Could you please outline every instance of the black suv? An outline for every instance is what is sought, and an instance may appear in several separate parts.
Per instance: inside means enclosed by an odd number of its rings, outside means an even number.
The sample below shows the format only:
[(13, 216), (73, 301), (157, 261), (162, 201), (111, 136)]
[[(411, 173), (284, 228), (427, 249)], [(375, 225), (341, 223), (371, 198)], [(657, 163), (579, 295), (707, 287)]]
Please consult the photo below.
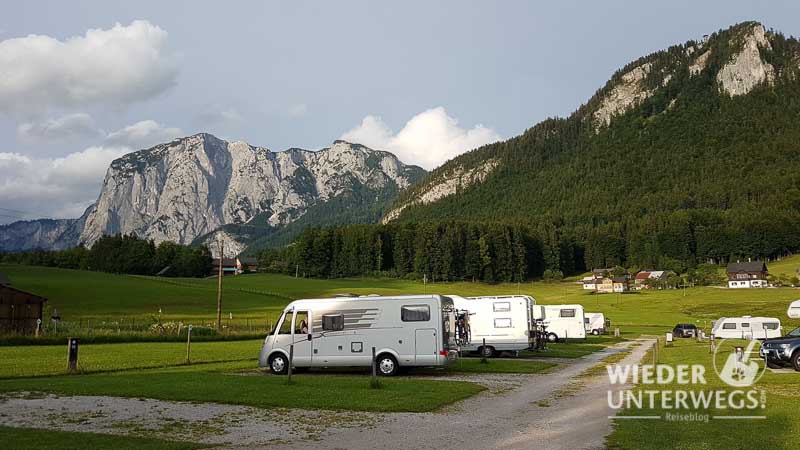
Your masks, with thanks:
[(780, 368), (790, 364), (796, 371), (800, 372), (800, 327), (788, 333), (785, 337), (766, 339), (763, 343), (760, 350), (760, 356), (765, 360), (768, 367), (773, 368)]
[(693, 324), (677, 324), (673, 329), (673, 334), (675, 337), (690, 338), (696, 337), (698, 332), (697, 327)]

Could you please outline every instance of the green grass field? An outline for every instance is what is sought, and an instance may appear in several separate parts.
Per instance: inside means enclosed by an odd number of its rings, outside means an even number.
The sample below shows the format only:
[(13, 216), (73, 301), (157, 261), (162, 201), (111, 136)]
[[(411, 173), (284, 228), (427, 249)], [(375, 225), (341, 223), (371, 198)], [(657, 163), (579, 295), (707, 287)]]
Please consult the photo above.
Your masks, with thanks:
[(77, 432), (70, 432), (24, 428), (17, 428), (0, 426), (0, 434), (3, 438), (3, 448), (9, 450), (16, 450), (36, 448), (42, 450), (73, 450), (96, 449), (134, 450), (190, 450), (204, 448), (208, 448), (209, 446), (185, 442), (173, 442), (150, 438)]
[[(422, 412), (434, 410), (482, 391), (483, 387), (469, 382), (421, 379), (417, 377), (400, 377), (381, 380), (381, 389), (371, 389), (368, 377), (361, 374), (336, 374), (314, 373), (294, 375), (292, 385), (287, 384), (287, 377), (268, 374), (253, 369), (253, 361), (186, 366), (168, 368), (92, 374), (79, 376), (58, 376), (43, 378), (17, 378), (0, 380), (0, 392), (15, 392), (19, 391), (55, 393), (65, 395), (103, 395), (136, 398), (151, 398), (167, 400), (226, 403), (266, 408), (277, 407), (291, 407), (305, 409), (402, 412)], [(530, 363), (542, 371), (546, 366)]]
[[(700, 287), (681, 290), (647, 291), (631, 294), (595, 294), (585, 291), (577, 283), (531, 283), (491, 285), (465, 282), (426, 284), (416, 281), (392, 279), (352, 279), (330, 280), (302, 279), (272, 274), (252, 274), (225, 278), (223, 302), (224, 316), (232, 314), (236, 320), (247, 318), (263, 327), (277, 317), (284, 306), (293, 298), (323, 297), (346, 292), (361, 294), (397, 294), (430, 293), (469, 295), (529, 294), (543, 304), (580, 303), (589, 312), (602, 312), (625, 331), (625, 327), (635, 327), (637, 332), (644, 326), (668, 328), (679, 322), (694, 322), (701, 326), (710, 326), (710, 321), (725, 316), (752, 314), (785, 318), (788, 303), (800, 297), (800, 291), (792, 288), (733, 290), (714, 287)], [(95, 318), (120, 318), (128, 323), (134, 319), (147, 320), (161, 309), (164, 320), (195, 320), (195, 324), (208, 324), (213, 321), (216, 305), (216, 279), (167, 280), (48, 268), (4, 265), (0, 270), (8, 275), (15, 286), (48, 297), (48, 308), (57, 308), (64, 320), (78, 320)], [(800, 326), (800, 321), (787, 321), (787, 326)]]
[[(480, 388), (470, 383), (421, 379), (414, 374), (384, 381), (382, 390), (369, 389), (369, 379), (361, 373), (315, 373), (296, 375), (294, 385), (286, 386), (284, 377), (264, 376), (253, 370), (260, 340), (193, 343), (193, 366), (184, 366), (185, 344), (179, 342), (82, 345), (81, 368), (88, 374), (64, 377), (65, 353), (63, 346), (0, 346), (0, 392), (26, 390), (73, 394), (88, 394), (159, 398), (172, 400), (227, 402), (263, 407), (287, 406), (370, 411), (430, 411), (478, 392)], [(489, 285), (478, 283), (421, 283), (408, 280), (380, 279), (309, 280), (271, 274), (257, 274), (225, 278), (224, 314), (269, 324), (292, 298), (326, 297), (337, 293), (378, 294), (436, 293), (465, 295), (530, 294), (541, 304), (580, 303), (589, 312), (604, 312), (627, 338), (644, 334), (661, 336), (678, 322), (692, 322), (710, 332), (710, 322), (722, 316), (763, 315), (781, 318), (786, 331), (800, 325), (800, 321), (786, 319), (787, 304), (800, 297), (800, 290), (789, 288), (738, 290), (710, 287), (636, 293), (597, 295), (582, 290), (578, 283), (534, 283)], [(112, 318), (147, 320), (161, 309), (163, 320), (182, 320), (202, 324), (212, 322), (216, 303), (216, 280), (164, 280), (34, 267), (2, 266), (15, 286), (49, 297), (48, 308), (57, 308), (65, 320), (100, 320)], [(795, 413), (800, 376), (793, 374), (767, 374), (761, 383), (768, 393), (767, 421), (750, 423), (745, 427), (729, 422), (690, 424), (659, 421), (616, 423), (608, 448), (657, 450), (670, 448), (731, 449), (766, 444), (775, 449), (796, 448), (793, 441), (767, 433), (772, 427), (785, 428), (797, 435), (800, 425)], [(436, 374), (468, 372), (536, 373), (553, 368), (546, 358), (576, 358), (597, 351), (614, 342), (613, 338), (603, 337), (553, 346), (545, 353), (523, 352), (521, 360), (491, 360), (488, 365), (471, 358)], [(674, 348), (663, 349), (661, 362), (672, 364), (708, 361), (707, 348), (689, 341), (679, 341)], [(793, 270), (800, 261), (800, 256), (769, 264), (774, 274)], [(297, 397), (313, 399), (298, 406)]]
[[(183, 365), (186, 361), (186, 343), (129, 343), (84, 345), (79, 347), (79, 371), (83, 373), (105, 372), (147, 368), (157, 368)], [(66, 351), (64, 346), (12, 346), (0, 347), (0, 361), (5, 361), (0, 366), (0, 378), (45, 376), (65, 374), (67, 370), (65, 357)], [(191, 361), (195, 364), (228, 361), (248, 361), (250, 367), (255, 367), (262, 340), (254, 341), (210, 342), (194, 342), (191, 347)]]
[[(761, 448), (779, 450), (789, 450), (799, 448), (796, 437), (800, 435), (800, 421), (797, 416), (797, 407), (800, 402), (800, 376), (791, 370), (779, 373), (768, 372), (754, 385), (754, 389), (766, 391), (766, 407), (753, 410), (746, 409), (738, 410), (713, 408), (678, 412), (694, 412), (711, 416), (730, 416), (765, 415), (767, 420), (746, 420), (710, 419), (708, 423), (696, 422), (672, 422), (664, 420), (616, 420), (615, 429), (608, 442), (608, 448), (612, 450), (725, 449)], [(674, 366), (688, 363), (705, 365), (708, 385), (673, 385), (641, 387), (640, 389), (712, 391), (720, 388), (729, 392), (735, 389), (724, 384), (715, 374), (708, 343), (698, 343), (693, 340), (680, 340), (670, 347), (660, 347), (658, 363)], [(675, 414), (676, 410), (640, 408), (625, 409), (624, 415), (657, 415), (663, 417), (668, 411)], [(720, 350), (727, 356), (735, 344), (747, 346), (747, 342), (725, 341), (725, 347)], [(647, 356), (644, 363), (651, 359)]]

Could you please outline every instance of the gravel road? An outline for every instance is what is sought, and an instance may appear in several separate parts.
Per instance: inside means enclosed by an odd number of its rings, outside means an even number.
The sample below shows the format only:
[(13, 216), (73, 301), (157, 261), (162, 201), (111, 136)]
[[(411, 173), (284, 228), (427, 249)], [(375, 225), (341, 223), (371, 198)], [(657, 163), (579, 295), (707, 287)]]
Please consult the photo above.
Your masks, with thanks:
[[(0, 425), (147, 436), (214, 444), (226, 448), (315, 449), (392, 449), (482, 450), (489, 449), (603, 449), (605, 436), (612, 432), (606, 400), (609, 387), (605, 375), (589, 377), (579, 375), (609, 355), (627, 350), (631, 343), (627, 342), (579, 359), (552, 372), (532, 375), (500, 374), (461, 375), (447, 378), (474, 382), (487, 386), (487, 391), (433, 413), (377, 413), (310, 411), (274, 408), (269, 410), (239, 406), (93, 396), (58, 397), (17, 393), (0, 398)], [(649, 346), (642, 345), (633, 349), (622, 363), (637, 363)]]

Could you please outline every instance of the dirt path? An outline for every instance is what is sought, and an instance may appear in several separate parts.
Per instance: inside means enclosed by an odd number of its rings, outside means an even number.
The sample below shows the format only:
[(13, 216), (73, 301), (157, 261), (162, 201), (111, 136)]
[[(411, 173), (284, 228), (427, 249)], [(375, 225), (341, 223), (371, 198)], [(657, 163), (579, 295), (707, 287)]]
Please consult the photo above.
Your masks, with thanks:
[[(580, 359), (553, 372), (533, 375), (479, 374), (448, 377), (482, 384), (489, 389), (483, 393), (434, 413), (391, 413), (383, 414), (350, 412), (308, 411), (277, 408), (267, 410), (249, 407), (93, 396), (60, 397), (54, 396), (33, 396), (21, 393), (0, 398), (0, 425), (43, 428), (88, 432), (140, 435), (221, 445), (227, 448), (331, 449), (456, 449), (460, 450), (511, 449), (598, 449), (603, 447), (604, 438), (611, 430), (606, 401), (608, 386), (604, 376), (578, 377), (582, 372), (596, 365), (608, 355), (626, 350), (630, 343), (624, 343)], [(622, 363), (639, 362), (647, 346), (638, 346)]]

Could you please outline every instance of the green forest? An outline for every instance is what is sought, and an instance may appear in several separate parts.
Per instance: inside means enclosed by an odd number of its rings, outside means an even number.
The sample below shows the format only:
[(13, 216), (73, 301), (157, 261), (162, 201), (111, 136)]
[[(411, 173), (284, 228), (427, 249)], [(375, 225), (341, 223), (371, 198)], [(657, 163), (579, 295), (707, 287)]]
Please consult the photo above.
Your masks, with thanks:
[(120, 274), (149, 275), (157, 275), (172, 277), (202, 277), (208, 275), (212, 262), (211, 254), (205, 246), (185, 246), (167, 241), (155, 245), (154, 241), (139, 238), (134, 235), (103, 236), (89, 249), (81, 245), (70, 249), (53, 251), (39, 250), (0, 254), (0, 262), (7, 263), (32, 265), (87, 270)]

